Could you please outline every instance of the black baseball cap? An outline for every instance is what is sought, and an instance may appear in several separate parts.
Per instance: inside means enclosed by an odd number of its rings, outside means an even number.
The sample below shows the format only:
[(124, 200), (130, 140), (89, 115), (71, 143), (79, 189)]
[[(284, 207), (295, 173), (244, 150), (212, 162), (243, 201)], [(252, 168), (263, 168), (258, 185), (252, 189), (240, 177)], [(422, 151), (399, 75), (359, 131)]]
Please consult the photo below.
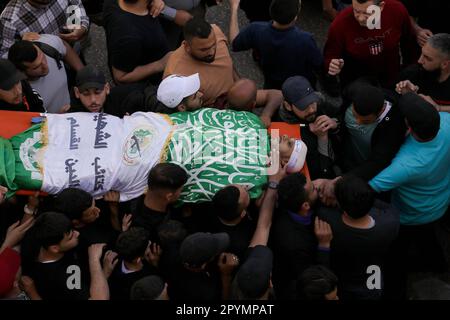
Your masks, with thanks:
[(160, 277), (155, 275), (151, 275), (140, 279), (133, 284), (130, 291), (130, 300), (155, 300), (159, 298), (163, 291), (165, 287), (165, 282)]
[(315, 102), (319, 102), (320, 100), (319, 96), (315, 92), (310, 83), (305, 77), (299, 76), (294, 76), (289, 78), (283, 83), (282, 87), (282, 91), (284, 98), (289, 104), (293, 104), (296, 108), (303, 111), (311, 104)]
[(81, 92), (92, 88), (99, 89), (103, 89), (106, 83), (104, 75), (101, 71), (93, 66), (89, 65), (78, 71), (76, 78), (76, 83), (75, 85)]
[(180, 248), (181, 261), (191, 267), (201, 267), (203, 264), (208, 262), (216, 256), (226, 250), (229, 245), (230, 241), (229, 237), (227, 233), (208, 233), (198, 232), (186, 237), (183, 241)]
[(236, 282), (239, 298), (244, 299), (258, 299), (269, 289), (273, 263), (273, 255), (271, 250), (266, 246), (259, 245), (252, 248), (247, 259), (239, 269), (236, 276)]
[(14, 64), (10, 61), (6, 59), (0, 59), (0, 89), (7, 91), (12, 89), (16, 83), (17, 84), (20, 81), (26, 79), (26, 76), (16, 68)]

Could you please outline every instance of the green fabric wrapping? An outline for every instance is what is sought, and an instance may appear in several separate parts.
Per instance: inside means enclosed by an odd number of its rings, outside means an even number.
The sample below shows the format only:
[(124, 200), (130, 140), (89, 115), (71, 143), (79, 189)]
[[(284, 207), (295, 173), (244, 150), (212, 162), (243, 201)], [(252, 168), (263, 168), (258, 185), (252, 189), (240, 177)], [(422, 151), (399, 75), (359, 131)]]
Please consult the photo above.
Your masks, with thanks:
[(230, 110), (202, 109), (195, 112), (183, 112), (170, 115), (171, 120), (177, 125), (172, 135), (164, 161), (178, 164), (188, 172), (189, 178), (181, 194), (180, 201), (187, 203), (210, 201), (215, 193), (229, 184), (240, 184), (248, 186), (251, 199), (261, 196), (263, 185), (267, 184), (267, 170), (266, 166), (270, 142), (267, 131), (256, 115), (248, 112), (238, 112)]
[(35, 190), (40, 190), (42, 186), (42, 179), (36, 159), (37, 151), (44, 146), (41, 140), (41, 124), (36, 124), (25, 131), (11, 138), (10, 140), (14, 155), (14, 166), (15, 174), (14, 183), (18, 189)]
[(13, 148), (10, 141), (1, 137), (0, 138), (0, 185), (8, 188), (8, 192), (6, 195), (7, 198), (13, 195), (18, 188), (14, 181), (15, 179), (15, 158)]

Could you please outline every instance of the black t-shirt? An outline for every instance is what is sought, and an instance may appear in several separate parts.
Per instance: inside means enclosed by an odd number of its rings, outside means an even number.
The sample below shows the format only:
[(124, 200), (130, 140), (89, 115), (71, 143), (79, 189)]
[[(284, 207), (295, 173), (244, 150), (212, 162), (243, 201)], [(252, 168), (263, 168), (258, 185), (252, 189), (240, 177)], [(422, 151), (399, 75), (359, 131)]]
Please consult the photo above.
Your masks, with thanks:
[[(77, 259), (74, 251), (70, 251), (65, 253), (64, 257), (56, 261), (47, 263), (35, 262), (30, 268), (30, 275), (33, 280), (40, 295), (44, 300), (87, 300), (90, 296), (90, 278), (89, 271), (80, 266), (78, 259)], [(79, 287), (76, 286), (77, 282), (76, 276), (80, 275)], [(74, 287), (69, 288), (68, 284), (72, 284)]]
[(169, 297), (173, 300), (184, 300), (200, 302), (215, 301), (220, 301), (222, 297), (222, 290), (221, 279), (219, 271), (214, 267), (217, 263), (214, 261), (209, 264), (210, 269), (208, 271), (196, 272), (191, 272), (180, 266), (178, 272), (174, 273), (172, 279), (169, 279), (168, 284)]
[(444, 105), (450, 105), (450, 76), (446, 81), (442, 82), (437, 82), (437, 74), (425, 71), (419, 64), (415, 64), (408, 67), (401, 72), (400, 76), (400, 80), (409, 80), (415, 85), (419, 86), (419, 93), (430, 96), (439, 104)]
[(353, 298), (364, 299), (379, 298), (381, 290), (369, 290), (366, 285), (369, 275), (367, 272), (369, 266), (378, 266), (382, 274), (385, 256), (392, 242), (397, 236), (400, 223), (399, 220), (399, 212), (391, 206), (386, 203), (380, 201), (376, 201), (369, 214), (374, 220), (374, 226), (368, 229), (359, 229), (348, 226), (342, 220), (342, 215), (340, 211), (330, 208), (321, 208), (318, 215), (324, 220), (330, 224), (333, 232), (333, 239), (331, 245), (331, 265), (332, 269), (336, 274), (339, 280), (339, 284), (340, 296), (350, 296)]
[(143, 260), (143, 267), (141, 270), (128, 273), (123, 272), (123, 260), (119, 260), (112, 274), (108, 280), (110, 288), (110, 292), (111, 300), (129, 300), (131, 288), (135, 282), (147, 276), (157, 274), (157, 269), (150, 265), (147, 261)]
[(295, 282), (299, 275), (308, 267), (316, 262), (317, 258), (317, 241), (315, 237), (313, 228), (314, 224), (305, 225), (294, 220), (288, 212), (281, 210), (277, 215), (271, 230), (269, 246), (273, 251), (274, 256), (273, 275), (273, 281), (276, 294), (279, 299), (291, 299), (295, 298)]
[(223, 224), (218, 217), (214, 215), (214, 212), (210, 212), (210, 218), (206, 227), (205, 231), (213, 233), (219, 233), (224, 232), (228, 234), (230, 239), (230, 243), (228, 249), (227, 247), (226, 252), (232, 253), (237, 255), (241, 261), (244, 257), (254, 233), (256, 227), (256, 223), (247, 216), (244, 217), (239, 224), (232, 226)]
[[(143, 66), (161, 59), (169, 50), (168, 42), (161, 26), (158, 18), (154, 18), (149, 15), (143, 16), (136, 15), (122, 10), (117, 3), (117, 0), (106, 0), (104, 7), (104, 24), (106, 32), (109, 64), (117, 69), (128, 73), (132, 71), (138, 66)], [(149, 80), (155, 84), (160, 83), (162, 74), (161, 73), (150, 76)]]
[(150, 240), (153, 242), (159, 242), (159, 239), (157, 231), (159, 225), (170, 218), (168, 212), (164, 212), (156, 211), (145, 206), (144, 201), (145, 195), (144, 195), (134, 200), (136, 203), (132, 211), (133, 216), (132, 221), (132, 227), (141, 227), (147, 230), (150, 234)]
[(429, 0), (425, 1), (419, 0), (402, 0), (410, 15), (411, 16), (417, 18), (418, 25), (423, 28), (431, 30), (434, 34), (439, 33), (450, 33), (450, 26), (448, 18), (448, 14), (450, 11), (450, 1), (446, 0)]

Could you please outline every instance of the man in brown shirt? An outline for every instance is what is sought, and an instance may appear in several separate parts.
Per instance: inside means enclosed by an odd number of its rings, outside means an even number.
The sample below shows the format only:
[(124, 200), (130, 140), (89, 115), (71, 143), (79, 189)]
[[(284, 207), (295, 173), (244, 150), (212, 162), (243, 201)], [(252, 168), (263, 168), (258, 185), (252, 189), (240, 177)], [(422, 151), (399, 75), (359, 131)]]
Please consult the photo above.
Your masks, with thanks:
[(217, 25), (211, 25), (202, 19), (198, 18), (194, 18), (185, 24), (184, 31), (185, 42), (173, 53), (169, 59), (164, 72), (164, 77), (174, 74), (188, 76), (195, 73), (199, 73), (201, 85), (200, 90), (203, 94), (203, 106), (210, 106), (219, 108), (223, 108), (226, 95), (233, 84), (237, 76), (234, 72), (232, 60), (228, 48), (228, 43), (226, 37)]

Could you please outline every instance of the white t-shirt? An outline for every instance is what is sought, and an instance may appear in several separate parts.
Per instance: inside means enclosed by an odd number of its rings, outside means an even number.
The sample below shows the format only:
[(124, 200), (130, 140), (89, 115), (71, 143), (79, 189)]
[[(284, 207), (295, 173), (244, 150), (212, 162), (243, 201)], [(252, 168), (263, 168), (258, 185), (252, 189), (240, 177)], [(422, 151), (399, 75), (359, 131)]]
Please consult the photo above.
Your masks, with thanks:
[[(56, 61), (52, 58), (46, 55), (49, 71), (47, 75), (36, 80), (30, 81), (29, 82), (32, 88), (39, 92), (44, 102), (44, 108), (50, 113), (56, 113), (64, 106), (70, 104), (70, 98), (65, 67), (62, 62), (62, 69), (58, 69)], [(61, 39), (57, 36), (46, 34), (42, 34), (38, 41), (46, 44), (56, 49), (62, 56), (66, 56), (66, 48)]]

